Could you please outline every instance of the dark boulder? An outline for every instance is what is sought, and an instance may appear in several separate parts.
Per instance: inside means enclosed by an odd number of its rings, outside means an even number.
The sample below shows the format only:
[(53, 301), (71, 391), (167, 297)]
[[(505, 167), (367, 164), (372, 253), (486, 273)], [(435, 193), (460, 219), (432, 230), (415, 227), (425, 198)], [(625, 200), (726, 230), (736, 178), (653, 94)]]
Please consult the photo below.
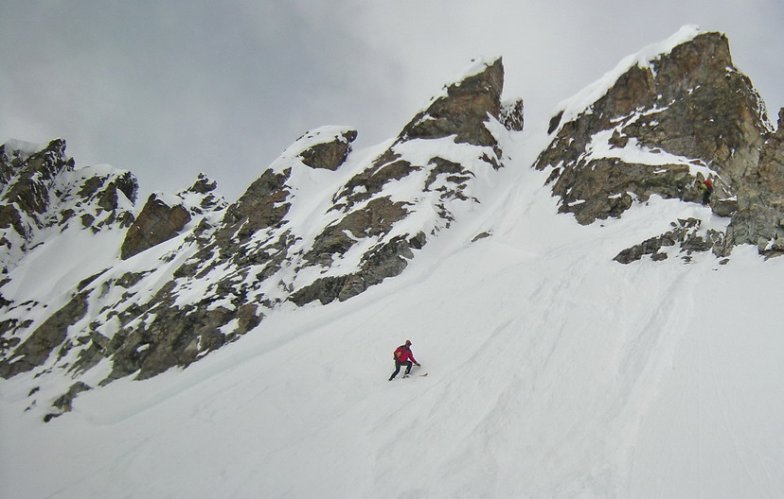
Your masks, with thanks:
[(155, 194), (151, 194), (135, 221), (128, 230), (121, 248), (121, 259), (125, 260), (135, 255), (172, 238), (179, 234), (182, 229), (191, 220), (191, 216), (187, 209), (181, 204), (171, 206)]

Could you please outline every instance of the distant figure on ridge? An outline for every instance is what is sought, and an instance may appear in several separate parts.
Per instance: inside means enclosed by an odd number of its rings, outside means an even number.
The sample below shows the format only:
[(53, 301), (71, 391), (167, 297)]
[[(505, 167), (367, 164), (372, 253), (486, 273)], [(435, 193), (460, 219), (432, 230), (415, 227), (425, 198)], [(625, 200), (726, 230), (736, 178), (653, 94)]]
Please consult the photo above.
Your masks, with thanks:
[(702, 201), (703, 205), (709, 204), (711, 195), (714, 189), (713, 182), (709, 179), (705, 179), (701, 185), (702, 195)]
[(405, 373), (403, 377), (407, 377), (409, 375), (412, 368), (412, 363), (418, 366), (421, 366), (414, 357), (410, 347), (412, 344), (410, 340), (407, 340), (404, 345), (399, 346), (394, 352), (395, 370), (390, 377), (389, 381), (395, 378), (403, 364), (407, 366)]

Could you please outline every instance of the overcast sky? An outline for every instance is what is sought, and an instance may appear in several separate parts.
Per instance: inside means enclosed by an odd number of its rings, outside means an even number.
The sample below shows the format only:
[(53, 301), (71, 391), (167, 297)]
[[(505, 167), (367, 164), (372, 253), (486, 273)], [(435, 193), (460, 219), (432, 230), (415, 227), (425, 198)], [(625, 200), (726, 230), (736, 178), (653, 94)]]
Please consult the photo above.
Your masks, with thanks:
[(784, 0), (573, 0), (324, 0), (172, 1), (0, 0), (0, 143), (10, 138), (42, 143), (63, 136), (78, 167), (102, 162), (136, 173), (144, 196), (153, 191), (175, 192), (190, 185), (200, 171), (218, 181), (220, 191), (232, 202), (287, 146), (308, 129), (324, 125), (350, 125), (358, 128), (360, 148), (391, 138), (446, 84), (454, 79), (476, 57), (503, 56), (506, 72), (505, 97), (525, 99), (527, 126), (547, 119), (555, 106), (613, 68), (621, 58), (672, 35), (685, 23), (728, 34), (735, 64), (750, 77), (762, 95), (773, 121), (784, 102)]

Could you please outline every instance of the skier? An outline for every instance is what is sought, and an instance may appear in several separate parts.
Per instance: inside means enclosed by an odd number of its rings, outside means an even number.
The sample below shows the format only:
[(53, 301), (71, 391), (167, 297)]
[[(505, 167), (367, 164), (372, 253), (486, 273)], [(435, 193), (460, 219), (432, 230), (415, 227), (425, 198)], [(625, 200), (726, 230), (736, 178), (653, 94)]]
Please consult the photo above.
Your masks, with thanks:
[(711, 195), (714, 189), (712, 181), (709, 179), (705, 179), (701, 185), (702, 195), (702, 201), (703, 205), (709, 204)]
[(407, 366), (405, 373), (403, 377), (407, 377), (409, 375), (412, 368), (412, 363), (417, 366), (421, 366), (414, 357), (410, 347), (412, 344), (410, 340), (406, 340), (405, 344), (398, 347), (394, 352), (395, 370), (390, 377), (389, 381), (395, 378), (403, 364)]

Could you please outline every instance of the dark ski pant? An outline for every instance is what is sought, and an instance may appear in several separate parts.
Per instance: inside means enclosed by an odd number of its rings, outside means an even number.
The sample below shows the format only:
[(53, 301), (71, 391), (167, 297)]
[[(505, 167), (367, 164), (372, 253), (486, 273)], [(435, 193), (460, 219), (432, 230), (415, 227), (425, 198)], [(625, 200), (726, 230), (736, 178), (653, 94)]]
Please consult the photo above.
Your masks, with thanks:
[(403, 365), (407, 366), (405, 373), (406, 375), (410, 374), (412, 367), (413, 366), (412, 361), (401, 362), (397, 360), (395, 360), (395, 370), (392, 374), (389, 379), (390, 381), (396, 377), (400, 370)]

